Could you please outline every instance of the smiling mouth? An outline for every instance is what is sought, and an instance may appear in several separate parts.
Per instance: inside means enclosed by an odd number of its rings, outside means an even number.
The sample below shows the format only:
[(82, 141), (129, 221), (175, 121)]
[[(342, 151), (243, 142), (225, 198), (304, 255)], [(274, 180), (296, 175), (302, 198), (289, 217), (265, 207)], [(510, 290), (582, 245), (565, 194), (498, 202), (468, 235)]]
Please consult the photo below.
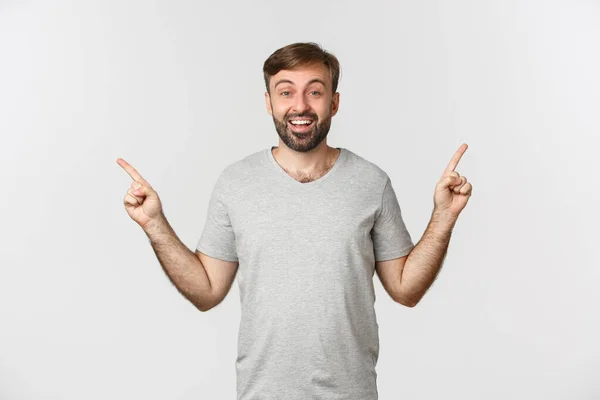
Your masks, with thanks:
[(288, 121), (288, 124), (294, 132), (302, 133), (306, 132), (310, 130), (314, 124), (314, 120), (310, 120), (310, 124), (299, 124), (295, 125), (290, 122), (292, 121)]

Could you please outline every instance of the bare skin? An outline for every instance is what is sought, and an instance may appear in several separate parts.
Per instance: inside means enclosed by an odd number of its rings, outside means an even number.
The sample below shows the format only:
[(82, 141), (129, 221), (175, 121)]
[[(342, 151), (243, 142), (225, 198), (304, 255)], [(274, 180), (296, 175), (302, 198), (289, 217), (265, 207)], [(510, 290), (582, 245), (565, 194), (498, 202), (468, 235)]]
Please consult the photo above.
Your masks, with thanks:
[[(328, 132), (331, 117), (337, 113), (339, 93), (331, 94), (331, 79), (325, 67), (312, 67), (291, 71), (282, 71), (275, 76), (280, 79), (285, 78), (294, 82), (284, 94), (280, 94), (267, 105), (269, 113), (273, 116), (276, 128), (281, 130), (288, 141), (296, 150), (292, 150), (280, 137), (279, 145), (273, 152), (275, 159), (289, 175), (302, 182), (312, 181), (324, 175), (334, 165), (340, 150), (328, 147), (325, 138)], [(130, 217), (140, 225), (148, 237), (160, 263), (168, 277), (178, 290), (183, 295), (201, 311), (206, 311), (218, 305), (224, 298), (230, 289), (240, 263), (212, 258), (196, 250), (195, 255), (180, 241), (164, 215), (158, 194), (146, 180), (130, 165), (120, 157), (116, 162), (134, 179), (124, 199), (124, 205)], [(285, 128), (288, 117), (309, 117), (317, 122), (308, 133), (301, 134)], [(275, 82), (272, 77), (271, 84), (274, 91)], [(313, 78), (321, 81), (309, 83)], [(279, 84), (277, 89), (283, 88), (283, 84)], [(267, 92), (266, 99), (270, 99)]]
[(133, 181), (124, 199), (125, 208), (132, 219), (140, 225), (148, 237), (155, 253), (163, 269), (170, 280), (182, 295), (201, 311), (206, 311), (214, 307), (223, 300), (230, 288), (238, 268), (238, 263), (213, 258), (197, 251), (193, 253), (182, 243), (164, 216), (161, 202), (157, 193), (145, 179), (129, 164), (124, 160), (120, 158), (116, 161), (130, 176)]
[[(306, 183), (314, 181), (320, 178), (326, 174), (333, 166), (337, 160), (339, 156), (340, 150), (334, 149), (335, 154), (331, 157), (336, 157), (330, 159), (322, 170), (307, 171), (307, 172), (289, 170), (282, 166), (282, 169), (289, 175), (296, 180), (302, 183)], [(278, 159), (277, 152), (278, 148), (274, 148), (272, 152), (277, 162), (281, 165), (280, 161)]]
[(418, 303), (435, 280), (442, 266), (447, 250), (453, 228), (460, 213), (466, 205), (472, 193), (472, 186), (464, 176), (460, 176), (455, 170), (462, 156), (468, 147), (467, 144), (462, 144), (451, 159), (436, 186), (434, 197), (434, 209), (429, 223), (421, 239), (407, 256), (390, 260), (376, 262), (376, 270), (384, 288), (394, 300), (408, 307), (413, 307)]
[[(300, 182), (311, 182), (326, 174), (333, 166), (339, 155), (340, 151), (327, 145), (327, 137), (332, 117), (336, 115), (339, 107), (339, 92), (332, 93), (332, 83), (328, 69), (323, 65), (315, 64), (292, 70), (283, 70), (271, 77), (269, 84), (269, 90), (264, 93), (267, 110), (272, 117), (279, 136), (279, 145), (271, 151), (277, 163), (293, 178)], [(297, 132), (291, 124), (289, 120), (307, 118), (313, 121), (308, 132)]]
[[(314, 65), (293, 70), (284, 70), (272, 77), (265, 98), (267, 110), (272, 117), (279, 136), (279, 146), (271, 150), (275, 160), (290, 176), (300, 182), (311, 182), (326, 174), (332, 167), (339, 156), (339, 150), (328, 146), (326, 138), (332, 117), (337, 113), (339, 105), (339, 93), (332, 93), (332, 85), (328, 71), (324, 66)], [(196, 250), (195, 255), (180, 241), (164, 215), (161, 202), (157, 192), (136, 170), (120, 157), (117, 162), (130, 176), (133, 181), (124, 199), (125, 209), (133, 220), (139, 224), (147, 235), (160, 263), (170, 280), (182, 294), (201, 311), (206, 311), (218, 305), (224, 298), (230, 289), (238, 268), (238, 262), (214, 259)], [(454, 224), (470, 198), (472, 190), (471, 184), (455, 170), (468, 145), (463, 144), (452, 158), (436, 187), (434, 195), (434, 208), (430, 222), (423, 236), (408, 256), (377, 262), (375, 266), (378, 275), (385, 289), (392, 299), (409, 307), (415, 307), (436, 278), (445, 256)], [(296, 128), (289, 123), (293, 119), (304, 119), (312, 121), (308, 129)]]

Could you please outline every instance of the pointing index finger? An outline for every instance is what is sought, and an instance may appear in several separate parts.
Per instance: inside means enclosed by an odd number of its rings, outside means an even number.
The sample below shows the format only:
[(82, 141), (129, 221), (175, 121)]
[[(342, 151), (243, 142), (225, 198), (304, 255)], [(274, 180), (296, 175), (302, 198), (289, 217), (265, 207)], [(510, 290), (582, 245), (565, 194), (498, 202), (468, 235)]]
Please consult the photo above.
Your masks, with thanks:
[(137, 181), (146, 184), (148, 184), (145, 180), (138, 172), (136, 169), (124, 160), (121, 158), (117, 158), (117, 162), (130, 176), (134, 181)]
[(455, 170), (462, 156), (465, 152), (469, 146), (465, 143), (459, 147), (459, 148), (453, 156), (445, 170), (442, 176), (443, 177), (449, 176), (449, 174)]

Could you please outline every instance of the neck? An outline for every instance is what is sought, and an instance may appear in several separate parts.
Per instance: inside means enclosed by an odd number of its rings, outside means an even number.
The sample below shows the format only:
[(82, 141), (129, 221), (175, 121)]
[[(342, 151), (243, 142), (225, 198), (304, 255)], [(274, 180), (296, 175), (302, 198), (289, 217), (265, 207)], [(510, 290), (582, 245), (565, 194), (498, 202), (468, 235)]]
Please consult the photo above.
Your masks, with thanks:
[(291, 149), (285, 145), (280, 138), (278, 147), (272, 148), (272, 153), (278, 164), (282, 166), (286, 171), (307, 173), (311, 172), (328, 170), (335, 162), (338, 156), (339, 150), (327, 145), (325, 139), (315, 148), (307, 152), (299, 152)]

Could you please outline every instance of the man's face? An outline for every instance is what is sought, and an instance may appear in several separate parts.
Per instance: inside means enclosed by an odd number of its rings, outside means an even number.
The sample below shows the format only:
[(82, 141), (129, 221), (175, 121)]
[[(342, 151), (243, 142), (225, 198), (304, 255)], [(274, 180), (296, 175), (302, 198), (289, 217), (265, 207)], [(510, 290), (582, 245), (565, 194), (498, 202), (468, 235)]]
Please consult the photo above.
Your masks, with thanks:
[[(326, 66), (317, 64), (310, 66), (305, 66), (292, 70), (282, 70), (272, 77), (269, 84), (271, 94), (265, 91), (265, 98), (268, 112), (272, 117), (278, 134), (287, 147), (293, 150), (301, 152), (307, 152), (317, 147), (326, 137), (329, 131), (332, 117), (337, 113), (339, 101), (339, 93), (332, 94), (332, 85), (330, 75)], [(290, 122), (294, 120), (298, 121), (309, 121), (309, 125), (301, 124), (295, 125)]]

